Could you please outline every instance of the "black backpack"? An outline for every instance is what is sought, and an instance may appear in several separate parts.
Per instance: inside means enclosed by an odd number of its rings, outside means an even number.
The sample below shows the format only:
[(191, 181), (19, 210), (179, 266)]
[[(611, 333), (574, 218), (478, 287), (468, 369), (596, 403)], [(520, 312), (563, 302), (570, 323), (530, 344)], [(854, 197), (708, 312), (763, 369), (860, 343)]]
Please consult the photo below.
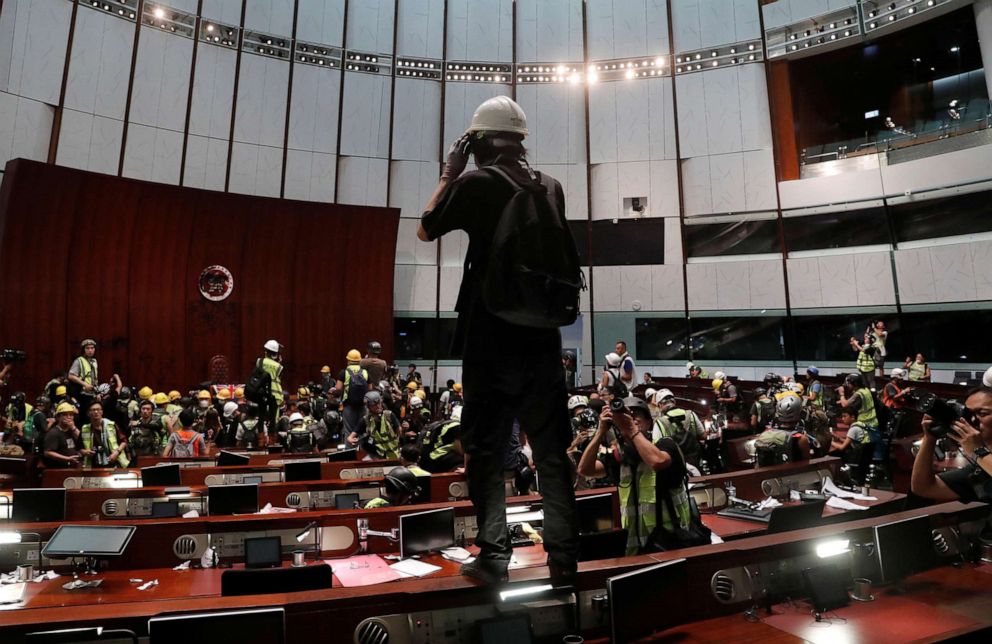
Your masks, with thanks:
[(365, 370), (360, 367), (356, 370), (346, 367), (346, 375), (345, 395), (344, 400), (349, 403), (357, 405), (363, 402), (365, 394), (368, 392), (368, 383)]
[(515, 192), (502, 210), (489, 253), (486, 271), (482, 281), (482, 301), (489, 312), (509, 323), (532, 328), (557, 328), (575, 323), (579, 310), (579, 296), (585, 285), (574, 240), (563, 213), (559, 212), (556, 201), (554, 180), (539, 173), (540, 182), (521, 184), (499, 167), (493, 165), (484, 167), (509, 183)]
[(268, 397), (271, 393), (272, 378), (270, 374), (262, 368), (263, 360), (259, 358), (244, 387), (244, 394), (246, 399), (257, 404), (262, 404), (266, 402)]

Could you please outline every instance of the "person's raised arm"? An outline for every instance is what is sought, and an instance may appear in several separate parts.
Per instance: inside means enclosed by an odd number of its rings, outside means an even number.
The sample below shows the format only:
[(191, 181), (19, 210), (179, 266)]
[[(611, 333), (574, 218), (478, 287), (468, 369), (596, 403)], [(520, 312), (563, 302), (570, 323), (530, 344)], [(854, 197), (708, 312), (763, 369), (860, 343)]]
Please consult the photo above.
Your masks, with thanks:
[[(443, 171), (435, 190), (425, 206), (424, 212), (432, 212), (444, 195), (452, 182), (459, 177), (466, 167), (470, 150), (470, 136), (466, 133), (450, 146)], [(417, 234), (419, 240), (425, 242), (431, 241), (430, 236), (421, 223), (418, 227)]]
[(937, 439), (930, 434), (927, 430), (931, 421), (925, 417), (923, 423), (924, 432), (920, 447), (913, 464), (911, 479), (911, 491), (916, 495), (933, 500), (942, 501), (954, 500), (959, 498), (957, 494), (946, 485), (933, 471), (934, 452)]

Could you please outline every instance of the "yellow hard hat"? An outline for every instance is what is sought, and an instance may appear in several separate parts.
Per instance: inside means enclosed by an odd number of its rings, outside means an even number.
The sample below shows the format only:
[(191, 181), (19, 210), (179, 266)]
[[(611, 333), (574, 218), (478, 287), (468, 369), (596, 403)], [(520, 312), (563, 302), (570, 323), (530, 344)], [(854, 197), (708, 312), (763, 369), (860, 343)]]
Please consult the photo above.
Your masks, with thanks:
[(463, 387), (461, 383), (454, 383), (453, 388), (454, 392), (459, 393), (463, 392)]
[(415, 390), (419, 387), (415, 381), (410, 381), (406, 386), (407, 389), (411, 390)]
[(204, 400), (211, 400), (211, 396), (208, 390), (200, 390), (197, 394), (197, 399)]
[(234, 397), (237, 399), (243, 398), (244, 396), (244, 389), (243, 387), (239, 387), (235, 389), (234, 393)]
[(361, 360), (361, 356), (360, 352), (356, 349), (351, 349), (353, 350), (349, 350), (346, 356), (347, 361), (352, 362), (358, 362)]
[(723, 381), (720, 379), (714, 379), (711, 384), (712, 384), (712, 388), (715, 390), (719, 390), (721, 386)]
[(425, 391), (421, 389), (419, 389), (415, 391), (414, 396), (421, 398), (421, 400), (425, 400), (427, 399), (427, 395)]
[(216, 397), (219, 400), (230, 400), (231, 396), (231, 393), (229, 389), (225, 387), (226, 388), (222, 388), (217, 392)]
[(169, 401), (176, 401), (180, 399), (182, 397), (180, 392), (176, 390), (172, 390), (168, 393), (168, 397)]
[(327, 365), (323, 365), (320, 371), (322, 373), (330, 373), (331, 370), (329, 366)]
[(169, 400), (168, 395), (163, 392), (157, 392), (152, 398), (152, 402), (157, 405), (160, 406), (168, 404)]
[(77, 413), (77, 410), (71, 403), (65, 402), (59, 404), (56, 410), (56, 416), (60, 415), (64, 413), (70, 413), (74, 415)]
[(138, 395), (140, 399), (146, 400), (151, 398), (154, 392), (150, 387), (144, 386), (139, 390)]
[(310, 392), (308, 388), (306, 387), (300, 387), (298, 390), (298, 396), (302, 398), (310, 396)]
[(64, 385), (60, 385), (56, 387), (55, 391), (55, 395), (58, 396), (63, 396), (67, 394), (67, 387)]

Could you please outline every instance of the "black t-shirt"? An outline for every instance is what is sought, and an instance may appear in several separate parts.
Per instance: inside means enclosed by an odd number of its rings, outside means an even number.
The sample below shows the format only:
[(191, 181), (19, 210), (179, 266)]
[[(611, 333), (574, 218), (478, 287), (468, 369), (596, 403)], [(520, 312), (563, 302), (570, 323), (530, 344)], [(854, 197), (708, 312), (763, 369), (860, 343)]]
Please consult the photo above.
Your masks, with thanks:
[(985, 502), (992, 501), (992, 478), (976, 463), (960, 469), (944, 472), (938, 475), (949, 488), (958, 495), (961, 501), (966, 502), (981, 501)]
[[(560, 335), (557, 329), (538, 329), (513, 325), (491, 314), (482, 303), (480, 287), (497, 225), (505, 205), (513, 195), (513, 187), (502, 178), (484, 170), (466, 172), (450, 185), (434, 209), (424, 214), (421, 223), (432, 241), (453, 230), (463, 230), (469, 235), (469, 244), (461, 285), (455, 308), (459, 316), (451, 351), (466, 358), (511, 358), (538, 353), (561, 353)], [(515, 162), (499, 165), (518, 181), (524, 183), (532, 182), (527, 172)], [(559, 212), (565, 213), (564, 194), (559, 183), (554, 181)]]
[[(71, 456), (79, 453), (75, 440), (56, 426), (45, 433), (44, 446), (44, 450), (54, 452), (64, 456)], [(65, 461), (47, 458), (43, 458), (46, 467), (66, 467), (72, 465)]]

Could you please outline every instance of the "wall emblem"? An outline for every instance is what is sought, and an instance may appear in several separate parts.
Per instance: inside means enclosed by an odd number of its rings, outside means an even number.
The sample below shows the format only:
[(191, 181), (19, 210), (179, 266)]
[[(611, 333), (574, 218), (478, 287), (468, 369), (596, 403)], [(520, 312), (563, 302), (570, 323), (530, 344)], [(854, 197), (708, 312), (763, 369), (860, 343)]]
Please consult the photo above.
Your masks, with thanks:
[(202, 296), (208, 300), (213, 301), (221, 301), (229, 297), (233, 290), (234, 286), (234, 281), (232, 273), (225, 267), (218, 265), (212, 265), (203, 270), (199, 278), (198, 285), (199, 290)]

